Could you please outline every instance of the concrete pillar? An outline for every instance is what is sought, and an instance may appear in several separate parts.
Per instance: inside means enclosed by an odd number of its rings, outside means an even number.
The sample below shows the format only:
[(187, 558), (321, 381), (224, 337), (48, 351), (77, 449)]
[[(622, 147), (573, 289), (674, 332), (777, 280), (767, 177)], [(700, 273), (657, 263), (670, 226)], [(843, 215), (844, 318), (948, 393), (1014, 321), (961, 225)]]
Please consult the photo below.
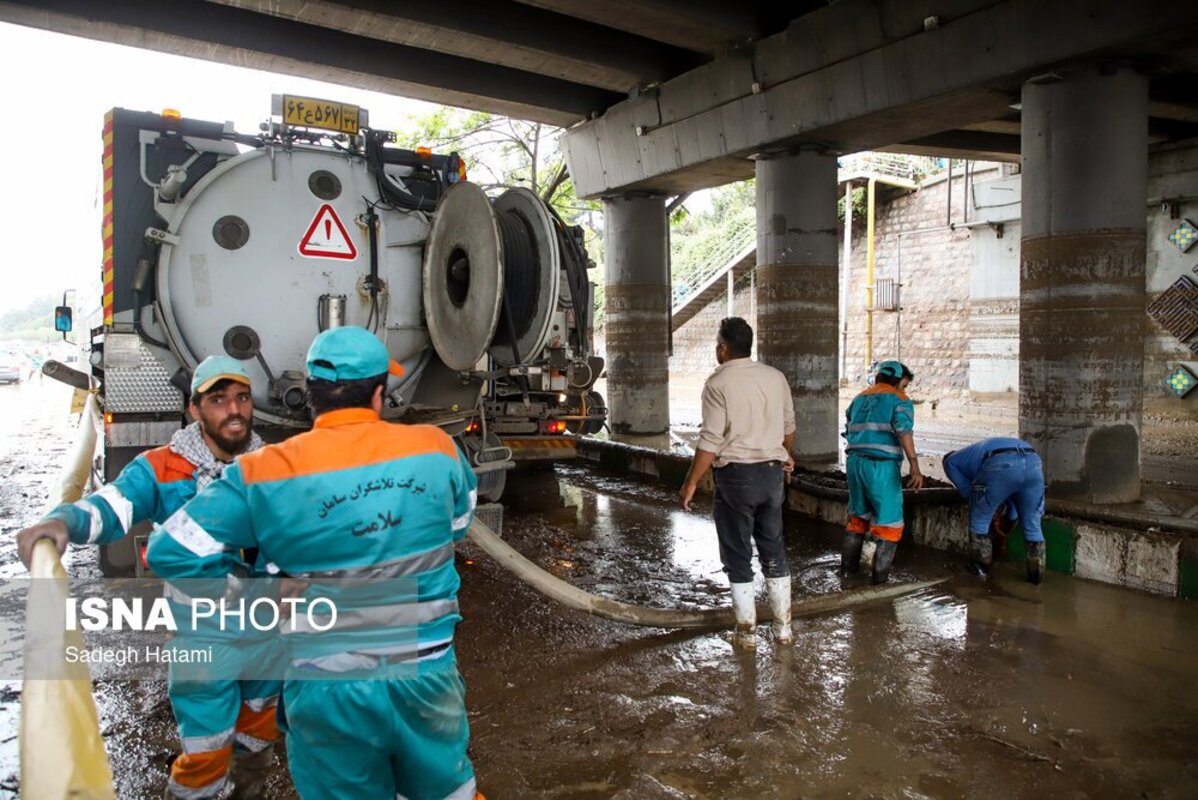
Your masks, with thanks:
[(1147, 79), (1129, 70), (1085, 68), (1033, 80), (1024, 85), (1022, 100), (1022, 231), (1020, 277), (1020, 434), (1043, 455), (1049, 496), (1099, 503), (1129, 502), (1139, 498), (1145, 297), (1147, 160)]
[(837, 163), (834, 155), (806, 151), (763, 157), (756, 162), (757, 232), (756, 294), (758, 327), (756, 339), (758, 360), (782, 370), (790, 383), (796, 414), (795, 458), (807, 462), (835, 461), (838, 453), (838, 380)]
[(605, 323), (607, 387), (610, 428), (618, 436), (653, 436), (667, 433), (669, 425), (668, 368), (670, 297), (668, 226), (664, 197), (627, 196), (605, 200), (606, 319)]

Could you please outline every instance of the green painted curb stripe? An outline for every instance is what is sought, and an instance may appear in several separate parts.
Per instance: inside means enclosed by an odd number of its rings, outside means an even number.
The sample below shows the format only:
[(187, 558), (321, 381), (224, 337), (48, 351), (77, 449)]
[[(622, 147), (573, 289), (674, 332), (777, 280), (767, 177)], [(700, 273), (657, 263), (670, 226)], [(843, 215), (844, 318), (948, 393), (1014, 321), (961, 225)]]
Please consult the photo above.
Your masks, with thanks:
[[(1044, 517), (1041, 525), (1046, 544), (1046, 565), (1048, 570), (1073, 576), (1075, 569), (1075, 539), (1073, 526), (1060, 520)], [(1007, 539), (1005, 559), (1009, 562), (1022, 564), (1027, 556), (1021, 526), (1019, 524)]]
[(1185, 599), (1198, 599), (1198, 560), (1183, 557), (1180, 562), (1179, 575), (1179, 588), (1178, 597)]

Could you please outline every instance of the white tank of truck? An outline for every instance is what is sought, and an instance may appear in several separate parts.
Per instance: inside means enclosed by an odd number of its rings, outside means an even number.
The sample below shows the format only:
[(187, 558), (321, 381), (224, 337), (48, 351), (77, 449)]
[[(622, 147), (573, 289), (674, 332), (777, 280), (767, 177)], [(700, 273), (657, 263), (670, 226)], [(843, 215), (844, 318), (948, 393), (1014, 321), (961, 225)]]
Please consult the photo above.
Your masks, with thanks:
[[(389, 391), (389, 417), (424, 417), (441, 422), (466, 410), (490, 421), (498, 435), (543, 434), (545, 427), (528, 423), (564, 417), (588, 404), (567, 399), (585, 394), (599, 374), (590, 352), (590, 291), (580, 230), (568, 228), (539, 197), (525, 189), (510, 189), (493, 201), (466, 179), (459, 158), (391, 147), (389, 133), (365, 129), (336, 139), (277, 122), (247, 150), (221, 160), (192, 182), (188, 163), (168, 165), (164, 175), (149, 178), (158, 184), (156, 210), (163, 224), (147, 236), (159, 242), (155, 270), (156, 301), (166, 341), (187, 369), (208, 354), (222, 352), (247, 361), (254, 382), (256, 413), (262, 422), (285, 428), (305, 428), (310, 424), (301, 386), (306, 348), (318, 331), (337, 325), (359, 325), (374, 331), (406, 370), (406, 377)], [(507, 413), (516, 398), (521, 412)]]
[(231, 125), (118, 109), (107, 114), (104, 130), (104, 323), (92, 331), (92, 368), (105, 410), (105, 479), (111, 479), (140, 451), (164, 444), (185, 420), (189, 373), (206, 355), (225, 354), (244, 361), (253, 381), (255, 426), (270, 441), (310, 427), (304, 392), (305, 353), (314, 336), (331, 327), (357, 324), (374, 332), (406, 371), (387, 388), (384, 416), (395, 421), (436, 423), (458, 438), (480, 475), (480, 495), (496, 500), (502, 491), (504, 470), (512, 461), (572, 455), (572, 436), (596, 432), (607, 416), (602, 399), (592, 388), (604, 365), (592, 352), (593, 292), (580, 228), (567, 225), (540, 197), (523, 188), (510, 189), (492, 198), (469, 181), (458, 154), (398, 148), (391, 133), (369, 129), (366, 110), (311, 98), (275, 96), (273, 118), (256, 134), (238, 133)]

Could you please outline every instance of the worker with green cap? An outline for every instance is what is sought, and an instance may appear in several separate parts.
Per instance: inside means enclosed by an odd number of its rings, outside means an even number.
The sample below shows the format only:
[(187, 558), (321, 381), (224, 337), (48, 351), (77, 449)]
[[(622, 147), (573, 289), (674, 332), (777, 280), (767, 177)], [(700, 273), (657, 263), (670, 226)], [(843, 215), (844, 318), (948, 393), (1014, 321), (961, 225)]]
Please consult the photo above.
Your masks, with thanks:
[(387, 378), (403, 373), (378, 338), (362, 327), (341, 327), (317, 335), (307, 354), (309, 404), (315, 418), (313, 429), (244, 457), (151, 535), (149, 564), (163, 577), (224, 578), (238, 568), (230, 552), (254, 547), (285, 576), (304, 587), (297, 598), (322, 610), (318, 617), (298, 615), (294, 625), (279, 626), (290, 648), (281, 711), (291, 776), (303, 800), (374, 800), (385, 797), (474, 799), (476, 792), (474, 771), (466, 751), (469, 738), (464, 685), (457, 669), (453, 632), (461, 619), (457, 599), (459, 577), (454, 565), (454, 543), (464, 537), (475, 510), (477, 481), (467, 460), (446, 432), (434, 426), (391, 423), (380, 419)]
[(918, 464), (913, 437), (914, 407), (904, 391), (914, 377), (910, 369), (898, 361), (886, 361), (878, 366), (874, 385), (859, 394), (851, 403), (846, 414), (846, 471), (849, 490), (848, 519), (842, 545), (841, 575), (846, 577), (858, 571), (866, 534), (874, 539), (876, 543), (871, 582), (886, 583), (904, 527), (901, 464), (905, 454), (910, 471), (906, 486), (915, 490), (921, 489), (924, 480)]
[[(242, 363), (227, 356), (210, 356), (193, 370), (189, 410), (194, 422), (174, 433), (169, 444), (140, 453), (115, 479), (78, 503), (59, 505), (40, 522), (18, 533), (19, 555), (28, 566), (36, 540), (50, 539), (63, 554), (68, 544), (107, 545), (125, 537), (133, 526), (144, 520), (163, 523), (199, 491), (216, 481), (238, 455), (258, 450), (264, 443), (252, 430), (251, 380)], [(280, 737), (274, 714), (282, 682), (274, 678), (242, 680), (230, 674), (215, 680), (191, 680), (182, 666), (171, 661), (168, 691), (181, 739), (182, 754), (172, 762), (166, 798), (257, 797), (268, 769), (274, 764), (273, 744)], [(171, 646), (197, 649), (200, 642), (221, 647), (225, 660), (267, 662), (278, 655), (274, 632), (253, 629), (220, 631), (214, 626), (192, 630), (182, 626)], [(167, 590), (177, 620), (188, 618), (189, 600)], [(228, 554), (241, 563), (241, 553)], [(241, 564), (244, 572), (252, 571), (251, 565)]]

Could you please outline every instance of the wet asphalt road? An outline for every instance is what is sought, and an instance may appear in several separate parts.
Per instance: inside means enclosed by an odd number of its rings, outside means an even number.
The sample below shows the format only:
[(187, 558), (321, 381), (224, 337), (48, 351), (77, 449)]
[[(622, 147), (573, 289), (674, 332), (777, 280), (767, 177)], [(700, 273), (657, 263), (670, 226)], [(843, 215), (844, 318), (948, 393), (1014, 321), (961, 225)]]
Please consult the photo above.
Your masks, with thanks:
[[(1052, 575), (1043, 587), (1030, 587), (1011, 569), (984, 585), (962, 574), (954, 557), (904, 546), (896, 559), (895, 580), (955, 575), (949, 583), (908, 599), (798, 623), (794, 646), (779, 650), (762, 630), (756, 654), (733, 652), (727, 634), (673, 632), (622, 626), (560, 608), (514, 580), (469, 542), (458, 555), (464, 619), (457, 638), (473, 733), (471, 751), (482, 788), (489, 798), (876, 797), (1193, 797), (1198, 781), (1198, 701), (1191, 687), (1198, 674), (1198, 609), (1194, 605)], [(569, 465), (554, 472), (511, 476), (504, 536), (521, 552), (580, 587), (620, 599), (663, 606), (710, 607), (728, 602), (709, 513), (682, 513), (665, 489)], [(67, 393), (52, 384), (0, 388), (0, 536), (0, 578), (21, 575), (10, 534), (35, 518), (65, 447)], [(175, 735), (161, 682), (104, 682), (95, 691), (120, 797), (160, 798)], [(836, 592), (837, 531), (791, 516), (786, 529), (797, 594)], [(18, 682), (6, 682), (0, 704), (0, 797), (16, 793)], [(77, 575), (94, 574), (94, 555), (85, 551), (69, 555), (67, 568)], [(270, 797), (295, 797), (284, 769), (272, 776)]]

